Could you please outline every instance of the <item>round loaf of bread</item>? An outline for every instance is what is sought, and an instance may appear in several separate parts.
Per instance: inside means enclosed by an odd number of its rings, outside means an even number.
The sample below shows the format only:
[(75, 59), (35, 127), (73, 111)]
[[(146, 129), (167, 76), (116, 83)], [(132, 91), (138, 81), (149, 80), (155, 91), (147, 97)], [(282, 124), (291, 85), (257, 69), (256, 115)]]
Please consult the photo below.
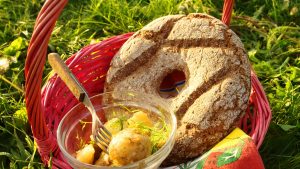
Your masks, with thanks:
[(204, 14), (190, 14), (188, 15), (172, 15), (159, 18), (153, 21), (137, 32), (123, 45), (112, 61), (106, 80), (105, 91), (115, 91), (130, 90), (152, 94), (157, 97), (162, 97), (159, 93), (160, 85), (165, 77), (174, 70), (178, 70), (184, 72), (186, 79), (185, 85), (178, 95), (172, 98), (164, 98), (166, 102), (170, 104), (170, 110), (176, 114), (178, 122), (175, 145), (170, 155), (163, 163), (165, 166), (177, 164), (185, 162), (202, 154), (208, 150), (228, 134), (236, 126), (238, 121), (246, 110), (251, 88), (250, 81), (250, 64), (246, 53), (242, 43), (236, 34), (219, 20), (211, 16)]

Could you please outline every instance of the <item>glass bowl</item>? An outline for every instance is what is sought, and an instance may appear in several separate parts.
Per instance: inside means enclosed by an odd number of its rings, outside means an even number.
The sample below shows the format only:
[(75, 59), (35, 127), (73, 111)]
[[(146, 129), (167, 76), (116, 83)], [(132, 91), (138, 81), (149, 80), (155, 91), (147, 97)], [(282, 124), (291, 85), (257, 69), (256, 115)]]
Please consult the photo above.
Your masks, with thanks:
[(173, 147), (175, 140), (175, 133), (177, 126), (176, 118), (174, 114), (169, 111), (168, 105), (165, 101), (151, 95), (141, 93), (131, 92), (103, 93), (90, 98), (97, 112), (99, 118), (104, 121), (106, 116), (110, 119), (115, 116), (119, 116), (120, 114), (111, 113), (117, 109), (121, 109), (128, 106), (144, 110), (151, 113), (155, 113), (157, 115), (163, 120), (170, 130), (169, 136), (165, 144), (157, 151), (149, 157), (122, 167), (113, 167), (92, 165), (80, 162), (75, 158), (75, 154), (81, 146), (89, 142), (91, 133), (91, 114), (83, 104), (79, 103), (66, 114), (61, 121), (58, 127), (57, 134), (57, 141), (60, 149), (66, 160), (73, 168), (98, 169), (108, 169), (121, 168), (125, 169), (142, 168), (158, 168), (162, 162), (169, 154)]

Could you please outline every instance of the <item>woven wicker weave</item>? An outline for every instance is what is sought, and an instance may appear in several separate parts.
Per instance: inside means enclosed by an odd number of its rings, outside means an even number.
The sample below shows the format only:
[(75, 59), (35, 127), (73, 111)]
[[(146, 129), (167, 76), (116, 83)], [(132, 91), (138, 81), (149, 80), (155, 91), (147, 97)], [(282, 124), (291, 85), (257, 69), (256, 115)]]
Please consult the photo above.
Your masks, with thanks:
[[(50, 37), (56, 22), (60, 14), (67, 3), (67, 0), (47, 0), (40, 12), (37, 18), (31, 40), (28, 49), (25, 67), (26, 89), (26, 107), (34, 138), (38, 146), (38, 149), (44, 163), (47, 163), (52, 155), (52, 162), (53, 168), (71, 168), (65, 161), (58, 147), (56, 139), (56, 129), (62, 117), (78, 102), (61, 80), (55, 75), (47, 82), (41, 90), (43, 69), (46, 61), (47, 48)], [(106, 73), (109, 67), (110, 61), (122, 45), (133, 33), (127, 33), (127, 34), (116, 36), (103, 41), (97, 44), (90, 45), (85, 47), (67, 59), (66, 63), (75, 75), (87, 90), (90, 96), (103, 92), (103, 87)], [(270, 123), (271, 115), (269, 104), (262, 87), (253, 70), (251, 74), (252, 88), (248, 109), (244, 117), (241, 121), (241, 128), (251, 136), (259, 148), (262, 143)], [(233, 5), (233, 0), (225, 0), (224, 3), (222, 21), (229, 26)]]

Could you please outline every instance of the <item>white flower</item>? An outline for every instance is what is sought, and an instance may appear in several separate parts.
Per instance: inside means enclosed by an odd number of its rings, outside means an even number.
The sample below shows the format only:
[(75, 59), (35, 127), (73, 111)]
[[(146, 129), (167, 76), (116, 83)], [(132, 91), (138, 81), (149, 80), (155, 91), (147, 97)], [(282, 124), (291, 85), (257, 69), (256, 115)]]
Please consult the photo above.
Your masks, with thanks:
[(9, 59), (8, 59), (4, 57), (0, 58), (0, 74), (3, 74), (9, 67), (9, 63), (10, 63)]

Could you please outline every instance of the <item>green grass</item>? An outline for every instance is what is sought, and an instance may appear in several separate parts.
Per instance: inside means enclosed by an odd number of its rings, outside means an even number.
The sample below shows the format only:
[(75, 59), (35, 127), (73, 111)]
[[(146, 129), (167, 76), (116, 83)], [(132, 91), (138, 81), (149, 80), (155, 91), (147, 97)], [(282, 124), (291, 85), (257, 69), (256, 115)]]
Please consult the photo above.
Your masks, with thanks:
[[(232, 20), (231, 28), (239, 35), (248, 51), (250, 60), (260, 79), (268, 96), (272, 109), (273, 117), (271, 126), (263, 146), (260, 151), (266, 167), (282, 169), (286, 168), (295, 169), (300, 167), (300, 60), (300, 0), (237, 0)], [(9, 68), (0, 67), (0, 168), (43, 168), (38, 155), (24, 111), (24, 63), (26, 55), (26, 49), (30, 39), (36, 16), (44, 1), (32, 0), (0, 0), (0, 59), (9, 61)], [(111, 36), (138, 30), (153, 19), (170, 14), (197, 12), (204, 12), (219, 18), (221, 17), (222, 1), (212, 0), (202, 1), (196, 0), (86, 0), (70, 0), (68, 5), (62, 14), (54, 30), (49, 46), (49, 51), (61, 53), (65, 58), (93, 41), (98, 41)], [(46, 65), (44, 78), (51, 69)]]

